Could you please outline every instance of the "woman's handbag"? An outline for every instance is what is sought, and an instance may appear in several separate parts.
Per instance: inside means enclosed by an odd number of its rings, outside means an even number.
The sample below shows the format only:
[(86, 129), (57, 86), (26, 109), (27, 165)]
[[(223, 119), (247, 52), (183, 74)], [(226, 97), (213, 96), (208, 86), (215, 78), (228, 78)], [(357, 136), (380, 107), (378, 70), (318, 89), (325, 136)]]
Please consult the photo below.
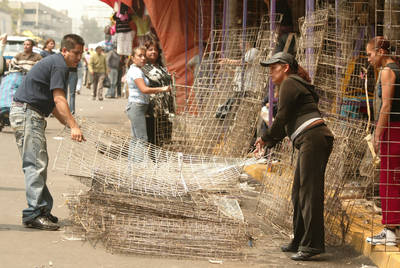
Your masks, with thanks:
[(112, 87), (111, 86), (111, 83), (109, 78), (107, 74), (106, 73), (105, 78), (103, 81), (103, 87), (108, 88)]

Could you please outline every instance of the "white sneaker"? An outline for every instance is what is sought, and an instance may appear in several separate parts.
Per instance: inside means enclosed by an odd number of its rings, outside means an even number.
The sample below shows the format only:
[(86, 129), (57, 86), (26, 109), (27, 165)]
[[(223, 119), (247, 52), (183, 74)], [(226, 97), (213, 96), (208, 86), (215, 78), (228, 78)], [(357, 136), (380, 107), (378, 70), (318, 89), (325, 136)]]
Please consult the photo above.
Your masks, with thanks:
[(381, 233), (377, 235), (372, 237), (369, 237), (365, 240), (369, 243), (373, 245), (380, 245), (393, 246), (397, 246), (396, 237), (396, 233), (386, 228), (384, 228)]

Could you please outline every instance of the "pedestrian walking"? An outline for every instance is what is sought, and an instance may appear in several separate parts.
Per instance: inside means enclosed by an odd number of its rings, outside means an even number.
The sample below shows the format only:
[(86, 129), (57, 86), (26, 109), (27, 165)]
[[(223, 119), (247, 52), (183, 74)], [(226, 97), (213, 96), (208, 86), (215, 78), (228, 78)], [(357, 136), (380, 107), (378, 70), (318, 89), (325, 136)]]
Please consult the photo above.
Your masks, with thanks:
[(107, 66), (109, 71), (108, 75), (110, 80), (110, 86), (105, 96), (107, 98), (115, 98), (116, 91), (117, 87), (118, 77), (118, 70), (120, 66), (120, 55), (116, 52), (116, 48), (114, 46), (113, 49), (109, 51), (108, 55), (107, 56)]
[(101, 101), (103, 100), (103, 84), (106, 74), (107, 70), (106, 59), (103, 53), (103, 50), (101, 46), (97, 46), (95, 50), (95, 54), (94, 52), (90, 57), (89, 66), (88, 66), (90, 74), (91, 74), (93, 79), (92, 82), (92, 99), (96, 101), (96, 97), (98, 97), (98, 100)]

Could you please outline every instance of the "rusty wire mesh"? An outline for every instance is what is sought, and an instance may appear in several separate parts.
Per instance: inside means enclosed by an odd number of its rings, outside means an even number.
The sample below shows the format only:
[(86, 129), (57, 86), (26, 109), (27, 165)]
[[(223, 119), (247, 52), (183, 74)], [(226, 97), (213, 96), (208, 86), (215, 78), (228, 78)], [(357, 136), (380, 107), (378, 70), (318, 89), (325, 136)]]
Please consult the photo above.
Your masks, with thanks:
[(60, 136), (62, 140), (55, 166), (69, 175), (79, 178), (90, 189), (69, 194), (67, 200), (71, 213), (71, 218), (74, 225), (70, 230), (72, 237), (81, 236), (102, 241), (107, 249), (114, 252), (163, 255), (174, 257), (240, 259), (247, 257), (242, 250), (251, 235), (251, 229), (245, 220), (237, 200), (239, 192), (239, 177), (245, 164), (256, 163), (256, 159), (242, 159), (189, 155), (167, 151), (150, 143), (140, 142), (131, 137), (103, 127), (87, 120), (77, 120), (87, 140), (82, 143), (77, 143), (69, 139), (69, 130), (65, 129)]
[[(399, 174), (400, 166), (399, 135), (400, 137), (399, 111), (395, 108), (400, 101), (400, 97), (398, 93), (400, 89), (400, 65), (398, 61), (400, 54), (400, 1), (394, 0), (387, 1), (375, 1), (375, 32), (379, 35), (384, 37), (389, 43), (389, 47), (384, 46), (384, 57), (394, 60), (395, 63), (387, 63), (386, 66), (379, 66), (375, 71), (375, 77), (377, 85), (375, 89), (375, 118), (377, 125), (375, 131), (376, 133), (378, 125), (383, 128), (383, 133), (379, 139), (378, 152), (380, 159), (380, 163), (375, 166), (375, 173), (372, 192), (373, 194), (373, 206), (369, 206), (371, 236), (379, 235), (384, 227), (396, 228), (400, 226), (400, 187)], [(385, 240), (373, 240), (372, 244), (384, 244), (375, 248), (376, 251), (398, 251), (398, 248), (391, 245), (398, 245), (399, 230), (397, 229), (393, 240), (388, 233)], [(393, 81), (383, 80), (381, 74), (388, 71), (390, 67), (397, 78)], [(373, 47), (378, 48), (382, 45), (375, 41)], [(387, 117), (387, 123), (381, 119)], [(390, 109), (383, 108), (389, 104)], [(391, 90), (392, 94), (388, 94)]]
[[(367, 187), (373, 177), (373, 167), (364, 159), (368, 143), (362, 138), (366, 136), (367, 117), (366, 112), (365, 76), (361, 76), (362, 65), (366, 67), (365, 47), (368, 40), (367, 24), (368, 20), (368, 1), (339, 1), (339, 6), (325, 5), (300, 20), (300, 36), (298, 44), (297, 57), (299, 64), (309, 72), (320, 97), (320, 110), (326, 117), (327, 124), (335, 136), (334, 147), (327, 166), (325, 181), (325, 209), (326, 241), (331, 244), (340, 244), (346, 242), (346, 236), (353, 221), (355, 200), (365, 198)], [(266, 175), (264, 192), (260, 195), (258, 213), (278, 224), (290, 234), (292, 222), (291, 187), (295, 168), (291, 162), (292, 148), (289, 140), (285, 140), (273, 150), (270, 171)], [(369, 91), (368, 95), (372, 100), (372, 95)]]
[[(259, 27), (241, 29), (215, 30), (211, 32), (210, 41), (207, 46), (188, 100), (193, 100), (191, 104), (186, 107), (185, 112), (175, 117), (172, 138), (172, 144), (168, 146), (171, 150), (199, 154), (207, 154), (229, 157), (242, 157), (248, 153), (254, 135), (256, 123), (260, 108), (260, 104), (265, 94), (266, 80), (266, 69), (261, 67), (259, 62), (267, 56), (271, 50), (276, 39), (276, 32), (279, 28), (279, 23), (282, 15), (277, 14), (271, 20), (270, 16), (264, 16), (262, 23)], [(275, 30), (271, 32), (271, 21), (275, 24)]]

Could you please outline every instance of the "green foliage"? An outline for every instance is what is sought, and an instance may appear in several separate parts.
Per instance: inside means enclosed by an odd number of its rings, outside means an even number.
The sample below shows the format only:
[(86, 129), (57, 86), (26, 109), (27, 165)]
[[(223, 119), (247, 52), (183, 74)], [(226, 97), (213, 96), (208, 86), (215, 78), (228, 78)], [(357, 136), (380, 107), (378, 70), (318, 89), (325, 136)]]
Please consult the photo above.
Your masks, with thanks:
[(92, 18), (83, 17), (81, 18), (82, 22), (80, 29), (81, 36), (84, 38), (86, 44), (92, 43), (96, 43), (104, 39), (104, 32), (102, 27), (98, 26), (96, 20)]

